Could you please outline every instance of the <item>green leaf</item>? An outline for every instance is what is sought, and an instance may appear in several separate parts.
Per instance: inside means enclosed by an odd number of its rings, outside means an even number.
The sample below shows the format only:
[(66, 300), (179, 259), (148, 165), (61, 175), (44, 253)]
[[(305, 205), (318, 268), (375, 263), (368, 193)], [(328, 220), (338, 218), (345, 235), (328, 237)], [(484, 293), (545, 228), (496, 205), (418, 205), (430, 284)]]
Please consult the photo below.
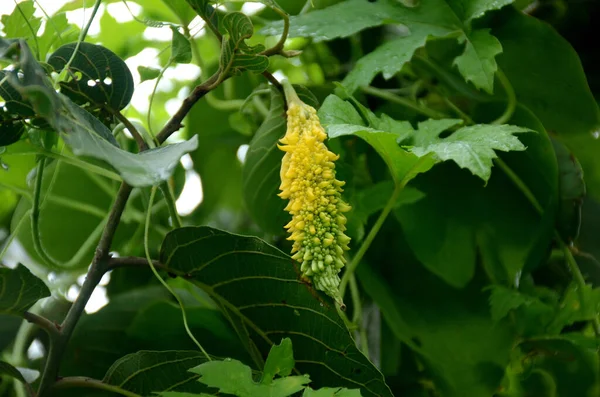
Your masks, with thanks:
[[(31, 102), (37, 114), (44, 110), (42, 114), (56, 131), (60, 131), (65, 141), (77, 156), (88, 156), (106, 161), (116, 169), (127, 183), (136, 187), (156, 185), (170, 177), (181, 156), (197, 148), (197, 138), (195, 137), (185, 142), (158, 148), (135, 154), (119, 149), (110, 130), (91, 114), (75, 104), (67, 97), (58, 93), (46, 86), (44, 71), (34, 59), (26, 45), (20, 45), (20, 63), (24, 75), (22, 83), (14, 77), (8, 80), (21, 95)], [(105, 59), (99, 65), (106, 65), (116, 82), (121, 81), (114, 73), (118, 71), (129, 73), (128, 69), (111, 68), (111, 61)], [(91, 45), (88, 55), (108, 56), (104, 49)], [(0, 48), (11, 48), (11, 42), (0, 39)], [(126, 99), (117, 99), (121, 104), (129, 102), (130, 94)], [(61, 48), (69, 53), (68, 45)], [(37, 92), (35, 99), (31, 94)], [(117, 58), (118, 62), (124, 63)]]
[(163, 0), (163, 3), (171, 9), (176, 16), (180, 19), (182, 24), (187, 25), (191, 22), (194, 17), (193, 9), (187, 4), (185, 0)]
[(65, 13), (63, 12), (54, 15), (47, 19), (43, 33), (38, 37), (37, 42), (39, 49), (39, 61), (45, 61), (48, 53), (53, 49), (55, 49), (66, 43), (78, 40), (79, 28), (73, 24), (69, 24)]
[(258, 384), (253, 381), (251, 368), (236, 360), (227, 359), (223, 361), (213, 361), (202, 364), (195, 368), (191, 369), (191, 372), (201, 375), (199, 381), (207, 385), (212, 388), (217, 388), (221, 393), (231, 394), (241, 397), (286, 397), (302, 390), (306, 384), (310, 382), (309, 376), (290, 376), (283, 378), (276, 379), (269, 384)]
[[(450, 0), (432, 0), (422, 3), (415, 7), (406, 7), (398, 1), (382, 1), (370, 2), (359, 0), (350, 0), (322, 9), (290, 18), (290, 37), (311, 37), (316, 41), (347, 37), (364, 29), (385, 24), (397, 24), (402, 32), (397, 38), (386, 42), (359, 60), (354, 68), (344, 79), (343, 84), (351, 93), (361, 86), (369, 84), (378, 73), (383, 72), (384, 78), (388, 79), (401, 70), (405, 63), (409, 61), (417, 49), (423, 46), (429, 38), (455, 36), (462, 42), (467, 42), (465, 52), (457, 59), (459, 70), (468, 81), (472, 81), (478, 87), (491, 92), (496, 65), (494, 57), (501, 48), (491, 35), (483, 30), (470, 31), (470, 19), (483, 15), (487, 10), (500, 8), (511, 1), (505, 0), (500, 2), (482, 1), (470, 1), (467, 5)], [(282, 22), (276, 22), (268, 25), (260, 32), (264, 34), (280, 34), (282, 27)]]
[[(100, 106), (107, 106), (117, 111), (122, 109), (130, 102), (134, 88), (133, 78), (130, 71), (124, 61), (111, 51), (103, 46), (85, 42), (81, 42), (77, 52), (70, 65), (68, 71), (70, 79), (66, 82), (61, 82), (61, 92), (79, 105), (84, 105), (88, 103)], [(71, 43), (62, 46), (49, 57), (48, 62), (57, 72), (62, 71), (69, 61), (76, 47), (76, 43)]]
[(188, 39), (178, 31), (178, 28), (174, 26), (170, 26), (172, 33), (171, 56), (171, 60), (177, 63), (190, 63), (192, 59), (191, 45)]
[(9, 363), (2, 361), (0, 361), (0, 375), (7, 375), (18, 380), (23, 383), (27, 383), (27, 382), (20, 371)]
[[(139, 390), (146, 396), (153, 391), (172, 390), (187, 392), (200, 392), (206, 390), (203, 385), (195, 381), (186, 370), (202, 362), (204, 356), (193, 352), (197, 347), (187, 334), (182, 321), (180, 308), (173, 300), (168, 291), (161, 285), (139, 288), (111, 296), (108, 304), (96, 313), (83, 315), (71, 339), (61, 366), (61, 375), (66, 376), (88, 376), (98, 379), (105, 378), (115, 384), (122, 384), (125, 389)], [(192, 333), (203, 346), (210, 346), (210, 352), (218, 356), (226, 356), (247, 360), (248, 356), (242, 353), (242, 348), (226, 319), (216, 309), (207, 309), (191, 302), (185, 291), (176, 288), (175, 292), (184, 299), (189, 327)], [(174, 379), (179, 379), (182, 384), (168, 383)], [(169, 376), (161, 376), (160, 371), (166, 372)], [(125, 370), (134, 371), (125, 376)], [(156, 372), (151, 364), (156, 363)], [(209, 310), (214, 316), (206, 315)], [(141, 365), (136, 369), (136, 362)]]
[(552, 142), (556, 155), (559, 172), (559, 206), (556, 223), (557, 229), (563, 239), (568, 243), (575, 241), (578, 236), (581, 223), (581, 209), (586, 192), (583, 170), (577, 158), (566, 148), (564, 144), (553, 139)]
[(566, 290), (562, 299), (559, 310), (550, 327), (557, 333), (558, 333), (565, 327), (581, 321), (590, 321), (597, 317), (600, 307), (600, 288), (594, 288), (588, 284), (583, 287), (579, 286), (572, 282)]
[(22, 316), (34, 303), (43, 298), (50, 296), (50, 292), (45, 283), (36, 277), (25, 267), (19, 264), (15, 269), (0, 267), (0, 314), (9, 314)]
[(140, 75), (140, 82), (145, 82), (143, 81), (151, 80), (157, 78), (160, 74), (160, 70), (155, 68), (148, 67), (142, 66), (138, 66), (137, 70)]
[(263, 45), (250, 46), (244, 42), (253, 35), (254, 29), (250, 18), (244, 14), (239, 12), (233, 12), (225, 15), (221, 23), (220, 27), (224, 34), (220, 60), (220, 67), (222, 71), (229, 75), (237, 75), (247, 70), (256, 73), (260, 73), (267, 69), (269, 62), (268, 57), (258, 54), (265, 49)]
[(464, 21), (469, 22), (474, 19), (481, 17), (487, 12), (493, 10), (497, 10), (507, 5), (511, 4), (516, 0), (449, 0), (449, 2), (453, 8), (461, 17)]
[(392, 396), (376, 368), (357, 349), (347, 329), (333, 307), (331, 299), (313, 289), (298, 279), (298, 274), (289, 256), (257, 238), (236, 235), (207, 227), (188, 227), (174, 230), (167, 235), (161, 249), (160, 259), (168, 271), (181, 276), (206, 291), (219, 305), (234, 327), (258, 368), (263, 368), (263, 358), (277, 339), (290, 337), (295, 349), (296, 369), (303, 373), (313, 374), (313, 381), (318, 385), (332, 384), (356, 388), (360, 387), (364, 396)]
[(334, 388), (322, 388), (317, 390), (313, 390), (307, 387), (304, 391), (302, 397), (360, 397), (361, 395), (360, 390), (356, 389)]
[[(493, 34), (500, 40), (504, 51), (498, 58), (498, 63), (514, 88), (518, 102), (530, 109), (540, 120), (546, 129), (556, 134), (559, 141), (563, 142), (571, 149), (582, 165), (590, 194), (595, 197), (600, 197), (600, 170), (597, 153), (600, 149), (600, 142), (591, 134), (600, 128), (600, 111), (588, 86), (578, 55), (568, 42), (546, 23), (513, 10), (507, 9), (502, 12), (492, 30)], [(562, 76), (570, 76), (567, 82)]]
[[(535, 368), (540, 372), (544, 371), (554, 387), (556, 396), (583, 396), (597, 394), (598, 386), (600, 379), (600, 367), (597, 354), (598, 344), (597, 339), (584, 344), (582, 337), (574, 338), (570, 334), (553, 337), (545, 337), (528, 340), (519, 345), (519, 349), (535, 359)], [(527, 381), (530, 375), (529, 371), (522, 371), (519, 375), (527, 393)]]
[(537, 297), (531, 296), (509, 288), (499, 285), (494, 285), (489, 288), (491, 292), (489, 300), (492, 319), (495, 321), (499, 321), (507, 316), (510, 312), (522, 307), (526, 307), (539, 308), (544, 311), (552, 313), (553, 308), (545, 304)]
[(466, 43), (464, 52), (455, 59), (454, 63), (464, 77), (466, 81), (472, 82), (476, 87), (483, 89), (489, 93), (493, 93), (494, 80), (494, 76), (497, 70), (497, 65), (495, 57), (502, 52), (502, 47), (498, 39), (491, 35), (489, 29), (477, 29), (472, 31), (466, 36), (459, 37), (459, 42)]
[(1, 112), (2, 118), (13, 118), (10, 116), (16, 116), (29, 117), (35, 115), (35, 111), (29, 102), (25, 100), (22, 96), (11, 84), (8, 80), (4, 80), (8, 73), (4, 71), (0, 71), (0, 80), (4, 81), (0, 86), (0, 97), (5, 101), (6, 112)]
[(284, 338), (279, 345), (274, 345), (272, 346), (264, 366), (263, 372), (263, 376), (261, 383), (266, 384), (270, 384), (276, 374), (281, 377), (285, 377), (290, 375), (295, 365), (294, 356), (293, 358), (292, 341), (288, 338)]
[[(326, 99), (318, 113), (330, 139), (348, 135), (355, 135), (364, 140), (376, 150), (388, 166), (395, 183), (405, 185), (419, 173), (426, 172), (435, 164), (435, 160), (430, 156), (419, 157), (401, 148), (398, 144), (398, 140), (403, 138), (413, 130), (409, 123), (398, 123), (386, 116), (379, 119), (371, 113), (370, 117), (371, 125), (367, 127), (363, 124), (349, 124), (360, 119), (359, 113), (347, 102), (334, 95), (330, 95)], [(395, 131), (391, 131), (390, 124), (394, 127)], [(388, 128), (380, 131), (379, 127)]]
[(194, 151), (198, 146), (198, 141), (196, 136), (186, 141), (149, 150), (136, 154), (125, 151), (114, 146), (94, 131), (102, 130), (100, 122), (84, 110), (74, 105), (69, 105), (71, 113), (67, 115), (56, 124), (56, 129), (64, 132), (63, 137), (73, 150), (75, 155), (91, 157), (105, 161), (115, 168), (125, 182), (135, 187), (139, 187), (156, 185), (168, 179), (172, 174), (180, 159), (184, 154)]
[[(288, 214), (283, 210), (287, 203), (278, 196), (280, 183), (279, 171), (284, 153), (277, 148), (277, 142), (285, 135), (286, 125), (283, 97), (279, 91), (272, 87), (269, 113), (251, 140), (242, 171), (242, 184), (244, 201), (254, 221), (265, 231), (272, 234), (282, 234), (284, 230), (284, 225), (289, 222)], [(306, 103), (314, 107), (318, 107), (316, 100), (309, 91), (302, 87), (295, 86), (296, 91), (301, 99)]]
[(432, 381), (438, 394), (445, 397), (490, 396), (496, 392), (509, 362), (510, 352), (515, 342), (509, 325), (493, 322), (490, 317), (485, 295), (481, 291), (483, 284), (478, 280), (461, 289), (451, 287), (426, 270), (410, 254), (397, 232), (373, 243), (372, 247), (377, 251), (369, 257), (369, 266), (365, 263), (357, 267), (357, 278), (366, 292), (380, 308), (383, 318), (393, 331), (394, 335), (416, 353), (419, 363)]
[(420, 157), (433, 153), (437, 159), (444, 161), (453, 160), (462, 168), (466, 168), (474, 174), (487, 182), (491, 175), (492, 160), (497, 157), (494, 150), (509, 151), (524, 151), (526, 148), (513, 134), (531, 131), (526, 128), (508, 125), (477, 125), (464, 127), (459, 129), (446, 138), (439, 138), (440, 134), (452, 126), (462, 123), (461, 120), (430, 120), (419, 123), (418, 131), (411, 137), (415, 145), (410, 150)]
[[(109, 193), (102, 189), (89, 174), (77, 167), (61, 162), (54, 162), (46, 167), (42, 184), (42, 193), (45, 198), (44, 203), (40, 211), (39, 227), (42, 244), (48, 254), (61, 264), (60, 270), (73, 270), (87, 267), (92, 259), (95, 244), (100, 236), (104, 219), (107, 215), (113, 199), (112, 194), (116, 193), (117, 187), (112, 185), (104, 178), (100, 178), (101, 183), (109, 184)], [(27, 254), (31, 258), (36, 262), (53, 268), (54, 264), (44, 262), (42, 258), (38, 255), (33, 243), (31, 224), (29, 219), (32, 202), (27, 198), (22, 198), (18, 205), (12, 219), (11, 228), (14, 233), (19, 222), (24, 222), (20, 227), (17, 233), (17, 238)], [(47, 189), (54, 178), (55, 182), (50, 190)], [(32, 160), (36, 157), (32, 154), (28, 157)], [(64, 221), (69, 218), (69, 222)]]
[(34, 17), (35, 7), (33, 1), (25, 1), (17, 3), (13, 11), (10, 15), (2, 15), (0, 19), (3, 26), (3, 31), (6, 38), (23, 38), (35, 41), (36, 36), (41, 24), (41, 18), (37, 17)]
[[(392, 195), (395, 187), (393, 181), (386, 180), (359, 190), (354, 195), (349, 197), (349, 201), (353, 209), (348, 214), (348, 222), (347, 227), (350, 236), (358, 240), (362, 239), (365, 233), (364, 228), (370, 216), (384, 208)], [(405, 186), (399, 194), (393, 209), (402, 205), (411, 204), (416, 202), (425, 196), (417, 189), (410, 186)]]
[(189, 372), (189, 369), (197, 366), (207, 360), (201, 352), (195, 351), (173, 351), (141, 351), (127, 355), (116, 361), (108, 370), (103, 380), (104, 383), (114, 385), (131, 392), (146, 396), (153, 392), (170, 391), (174, 390), (199, 392), (205, 390), (197, 381), (199, 375)]

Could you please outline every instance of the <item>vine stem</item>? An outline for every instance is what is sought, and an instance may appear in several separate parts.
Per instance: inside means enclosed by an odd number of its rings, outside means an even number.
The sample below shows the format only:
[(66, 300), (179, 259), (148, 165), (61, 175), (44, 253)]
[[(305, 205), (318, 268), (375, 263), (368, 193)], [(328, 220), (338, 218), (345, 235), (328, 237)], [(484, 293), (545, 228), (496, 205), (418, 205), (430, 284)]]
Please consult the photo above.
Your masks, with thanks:
[(510, 119), (515, 111), (517, 102), (516, 95), (511, 83), (501, 69), (498, 69), (496, 73), (498, 78), (502, 85), (506, 93), (508, 102), (506, 108), (504, 112), (499, 118), (492, 122), (492, 124), (498, 124), (496, 125), (506, 124)]
[(62, 81), (70, 66), (78, 52), (80, 45), (85, 39), (86, 36), (98, 10), (102, 0), (96, 0), (93, 8), (92, 13), (87, 23), (84, 28), (81, 32), (78, 40), (76, 44), (75, 48), (68, 61), (62, 70), (59, 76), (59, 81)]
[(171, 220), (174, 228), (182, 228), (182, 222), (176, 208), (176, 204), (175, 195), (172, 186), (168, 182), (164, 182), (159, 185), (159, 187), (167, 205)]
[(46, 164), (46, 158), (42, 156), (38, 163), (34, 186), (33, 195), (32, 207), (30, 215), (32, 235), (33, 244), (36, 252), (42, 259), (44, 262), (60, 268), (61, 264), (53, 258), (44, 250), (41, 239), (39, 224), (41, 201), (41, 195), (44, 171)]
[(364, 93), (384, 99), (399, 104), (424, 115), (431, 118), (438, 119), (444, 118), (445, 115), (432, 109), (419, 105), (407, 99), (394, 94), (385, 90), (374, 87), (369, 86), (365, 86), (360, 88)]
[(53, 385), (52, 389), (81, 388), (90, 388), (107, 391), (119, 394), (126, 397), (142, 397), (141, 395), (123, 389), (117, 386), (111, 385), (95, 379), (84, 377), (66, 377), (59, 380)]
[[(584, 297), (583, 291), (586, 284), (585, 280), (577, 263), (571, 251), (568, 246), (560, 237), (556, 231), (556, 237), (559, 242), (569, 269), (572, 274), (575, 281), (578, 287), (578, 291), (580, 296), (580, 299), (583, 303)], [(593, 329), (596, 337), (600, 337), (600, 317), (596, 314), (592, 320)]]
[[(583, 303), (584, 297), (583, 292), (586, 285), (585, 280), (577, 263), (569, 246), (564, 241), (556, 229), (554, 232), (556, 239), (560, 246), (569, 269), (573, 276), (574, 281), (577, 285), (580, 299)], [(525, 196), (535, 209), (539, 215), (543, 215), (543, 208), (531, 191), (517, 174), (500, 158), (496, 158), (495, 162), (507, 175), (516, 186)], [(600, 318), (597, 313), (592, 320), (595, 335), (600, 338)]]
[(189, 327), (185, 310), (183, 303), (180, 298), (158, 273), (151, 258), (149, 248), (149, 228), (151, 221), (151, 211), (157, 188), (153, 187), (150, 195), (144, 233), (144, 247), (147, 263), (150, 267), (154, 275), (173, 296), (178, 302), (181, 311), (185, 329), (188, 335), (206, 357), (209, 362), (211, 358), (199, 342), (194, 336)]
[(340, 292), (340, 296), (344, 297), (345, 291), (347, 286), (354, 274), (355, 270), (370, 246), (396, 202), (406, 183), (398, 183), (388, 201), (365, 239), (354, 257), (347, 267), (340, 284), (339, 290)]

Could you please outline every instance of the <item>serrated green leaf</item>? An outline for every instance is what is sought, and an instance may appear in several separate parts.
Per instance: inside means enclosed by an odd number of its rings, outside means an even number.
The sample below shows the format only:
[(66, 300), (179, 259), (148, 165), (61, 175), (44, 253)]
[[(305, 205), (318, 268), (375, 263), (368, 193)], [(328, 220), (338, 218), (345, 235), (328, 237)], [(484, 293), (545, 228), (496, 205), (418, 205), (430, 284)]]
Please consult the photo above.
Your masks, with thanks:
[(452, 160), (462, 168), (468, 169), (475, 175), (487, 182), (491, 175), (492, 160), (497, 157), (495, 150), (507, 151), (524, 151), (526, 147), (513, 134), (531, 131), (527, 128), (508, 125), (477, 125), (464, 127), (459, 129), (446, 138), (439, 138), (440, 133), (462, 122), (458, 120), (430, 120), (420, 123), (414, 137), (415, 146), (409, 150), (420, 157), (433, 154), (442, 161)]
[(307, 387), (303, 392), (302, 397), (361, 397), (360, 390), (356, 389), (334, 388), (322, 388), (317, 390), (313, 390)]
[(292, 347), (292, 341), (288, 338), (284, 338), (279, 345), (274, 345), (272, 346), (264, 366), (263, 372), (263, 376), (261, 383), (266, 384), (270, 384), (276, 374), (281, 377), (289, 376), (294, 368), (295, 364)]
[(460, 169), (452, 162), (444, 162), (413, 181), (412, 185), (424, 193), (425, 197), (413, 204), (402, 206), (394, 210), (413, 253), (428, 269), (456, 288), (462, 288), (473, 278), (479, 258), (492, 280), (504, 280), (511, 285), (523, 270), (535, 268), (545, 261), (548, 248), (553, 238), (558, 176), (555, 157), (548, 136), (533, 116), (518, 108), (513, 118), (516, 124), (535, 129), (539, 133), (522, 135), (521, 139), (528, 150), (524, 152), (510, 152), (502, 155), (506, 165), (529, 187), (539, 203), (543, 203), (544, 212), (541, 216), (505, 172), (495, 171), (485, 186), (468, 172)]
[(502, 52), (502, 47), (498, 39), (491, 35), (489, 29), (476, 29), (459, 38), (459, 42), (465, 43), (465, 47), (464, 52), (455, 59), (454, 63), (467, 82), (468, 81), (472, 82), (477, 88), (481, 88), (489, 93), (493, 93), (494, 81), (494, 76), (497, 70), (497, 65), (495, 57)]
[(499, 321), (508, 315), (512, 311), (520, 307), (538, 304), (543, 304), (538, 298), (524, 294), (518, 291), (499, 285), (494, 285), (490, 287), (491, 293), (489, 298), (491, 314), (494, 321)]
[(236, 235), (208, 227), (188, 227), (175, 230), (168, 234), (161, 248), (160, 259), (166, 270), (177, 275), (189, 275), (185, 278), (205, 291), (217, 302), (236, 330), (242, 342), (259, 368), (263, 367), (262, 357), (267, 354), (275, 340), (286, 337), (291, 338), (295, 351), (296, 369), (303, 373), (310, 373), (317, 387), (332, 384), (354, 388), (360, 387), (364, 396), (392, 396), (381, 375), (356, 347), (348, 331), (332, 305), (331, 299), (311, 288), (298, 279), (298, 274), (290, 257), (257, 238)]
[(201, 375), (199, 381), (212, 388), (216, 388), (223, 393), (235, 395), (239, 397), (286, 397), (302, 390), (310, 380), (308, 376), (291, 376), (277, 379), (268, 385), (255, 383), (252, 378), (252, 372), (251, 368), (236, 360), (227, 359), (223, 361), (214, 361), (208, 362), (190, 370), (192, 372)]
[(43, 33), (37, 39), (37, 43), (39, 47), (39, 61), (45, 61), (48, 53), (53, 49), (57, 48), (64, 44), (77, 40), (79, 30), (77, 26), (73, 24), (69, 24), (66, 13), (62, 12), (51, 16), (46, 22)]
[[(121, 110), (130, 102), (134, 87), (133, 78), (129, 69), (123, 60), (110, 50), (100, 45), (83, 42), (79, 46), (78, 50), (69, 67), (70, 80), (61, 83), (61, 92), (79, 105), (89, 103), (100, 106), (108, 106), (115, 110)], [(57, 72), (61, 71), (68, 63), (76, 47), (76, 43), (72, 43), (61, 46), (49, 57), (48, 62)]]
[[(505, 0), (500, 2), (482, 1), (471, 1), (466, 4), (456, 2), (452, 0), (436, 0), (424, 1), (415, 7), (407, 7), (398, 1), (386, 0), (371, 2), (360, 0), (350, 0), (319, 10), (291, 17), (290, 22), (290, 37), (311, 37), (316, 41), (347, 37), (364, 29), (385, 24), (400, 24), (401, 36), (385, 43), (359, 60), (354, 68), (344, 79), (343, 84), (351, 93), (361, 86), (369, 84), (378, 73), (383, 72), (384, 78), (388, 79), (401, 70), (405, 63), (411, 59), (415, 51), (424, 45), (429, 38), (454, 36), (467, 43), (466, 52), (458, 58), (459, 70), (468, 81), (472, 81), (478, 87), (491, 91), (496, 67), (494, 57), (500, 44), (496, 41), (492, 49), (487, 46), (493, 42), (493, 37), (480, 31), (470, 31), (470, 20), (482, 15), (488, 10), (500, 8), (511, 1)], [(279, 21), (268, 25), (260, 32), (264, 34), (280, 34), (283, 24)]]
[(19, 264), (15, 269), (0, 267), (0, 314), (23, 315), (34, 303), (43, 298), (50, 296), (50, 292), (45, 283), (36, 277), (25, 267)]
[(566, 290), (562, 299), (559, 310), (550, 327), (552, 331), (559, 333), (565, 327), (580, 321), (589, 321), (595, 319), (600, 311), (600, 288), (594, 288), (588, 284), (582, 287), (575, 284), (571, 283)]
[(374, 148), (388, 165), (395, 183), (404, 185), (418, 174), (427, 171), (435, 164), (435, 160), (430, 156), (419, 157), (401, 148), (398, 144), (398, 140), (407, 136), (412, 129), (409, 123), (393, 122), (393, 131), (380, 130), (380, 126), (389, 129), (392, 123), (391, 119), (382, 117), (381, 120), (371, 113), (369, 117), (372, 125), (348, 124), (360, 119), (359, 113), (347, 102), (334, 95), (330, 95), (326, 99), (318, 113), (330, 139), (348, 135), (355, 135), (364, 140)]
[(187, 38), (179, 32), (178, 28), (174, 26), (170, 26), (172, 32), (171, 55), (171, 60), (177, 63), (191, 63), (192, 57), (191, 44)]
[(171, 391), (175, 390), (200, 392), (205, 389), (197, 383), (198, 375), (188, 371), (206, 361), (206, 357), (200, 351), (140, 351), (125, 356), (115, 362), (108, 370), (103, 380), (104, 383), (114, 385), (128, 391), (146, 396), (153, 392)]
[(8, 38), (24, 38), (34, 42), (41, 24), (41, 18), (38, 17), (34, 17), (35, 7), (33, 1), (24, 1), (22, 2), (16, 3), (14, 10), (10, 15), (2, 15), (0, 21), (2, 22), (4, 35)]

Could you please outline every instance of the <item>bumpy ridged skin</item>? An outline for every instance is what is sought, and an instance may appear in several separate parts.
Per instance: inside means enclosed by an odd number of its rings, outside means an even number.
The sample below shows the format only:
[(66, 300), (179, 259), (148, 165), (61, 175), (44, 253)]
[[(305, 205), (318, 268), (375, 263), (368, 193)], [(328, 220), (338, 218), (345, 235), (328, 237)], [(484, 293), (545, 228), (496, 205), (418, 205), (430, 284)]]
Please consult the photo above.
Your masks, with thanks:
[(327, 137), (314, 108), (299, 101), (289, 102), (286, 134), (278, 147), (286, 153), (283, 158), (280, 173), (281, 183), (279, 196), (290, 201), (285, 209), (292, 215), (292, 220), (285, 226), (291, 234), (287, 240), (293, 240), (292, 258), (301, 263), (302, 274), (311, 278), (314, 286), (341, 303), (338, 289), (340, 281), (338, 274), (345, 263), (344, 251), (348, 250), (349, 237), (344, 234), (346, 219), (343, 213), (348, 211), (352, 208), (342, 200), (341, 194), (344, 183), (336, 179), (334, 161), (340, 157), (329, 151), (323, 142)]

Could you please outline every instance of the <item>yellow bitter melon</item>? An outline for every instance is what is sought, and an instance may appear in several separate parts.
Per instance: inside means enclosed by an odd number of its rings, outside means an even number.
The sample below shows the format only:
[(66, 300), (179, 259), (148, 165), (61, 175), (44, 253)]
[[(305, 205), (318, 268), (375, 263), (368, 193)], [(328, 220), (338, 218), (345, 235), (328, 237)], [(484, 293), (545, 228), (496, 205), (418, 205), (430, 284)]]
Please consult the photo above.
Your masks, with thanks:
[(285, 152), (280, 169), (281, 184), (279, 197), (290, 200), (285, 208), (292, 216), (292, 220), (284, 227), (291, 233), (287, 240), (293, 240), (292, 258), (300, 263), (302, 274), (310, 278), (317, 289), (323, 291), (343, 305), (338, 289), (340, 281), (338, 274), (345, 263), (344, 251), (348, 250), (349, 237), (344, 234), (346, 221), (344, 214), (352, 208), (341, 198), (342, 187), (345, 183), (336, 179), (335, 161), (340, 157), (328, 150), (323, 142), (327, 137), (314, 108), (302, 102), (289, 83), (285, 82), (284, 86), (288, 107), (287, 130), (278, 147)]

